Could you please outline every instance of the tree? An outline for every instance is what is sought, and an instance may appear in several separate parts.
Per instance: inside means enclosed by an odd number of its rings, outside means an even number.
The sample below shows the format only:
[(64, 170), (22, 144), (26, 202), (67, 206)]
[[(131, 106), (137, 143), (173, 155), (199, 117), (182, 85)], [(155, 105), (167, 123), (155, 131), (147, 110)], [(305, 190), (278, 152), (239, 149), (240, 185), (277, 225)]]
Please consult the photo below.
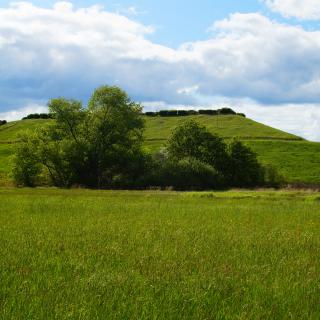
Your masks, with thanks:
[(168, 152), (170, 157), (177, 160), (190, 157), (212, 166), (216, 170), (224, 175), (226, 168), (226, 164), (228, 160), (228, 155), (224, 141), (218, 136), (209, 132), (205, 127), (192, 120), (190, 120), (175, 129), (168, 143)]
[[(36, 131), (33, 136), (26, 135), (16, 153), (15, 162), (16, 169), (23, 161), (23, 156), (31, 160), (31, 154), (39, 169), (33, 174), (39, 176), (40, 172), (47, 174), (54, 185), (62, 187), (67, 187), (76, 184), (92, 187), (112, 187), (114, 183), (118, 185), (123, 181), (133, 181), (143, 170), (143, 164), (145, 157), (141, 147), (144, 122), (141, 116), (141, 107), (130, 99), (124, 91), (116, 87), (103, 86), (97, 89), (90, 99), (88, 108), (84, 108), (81, 102), (62, 98), (50, 100), (48, 107), (55, 120), (47, 126)], [(25, 168), (21, 170), (26, 173)]]
[(229, 163), (230, 185), (238, 187), (252, 187), (262, 185), (264, 180), (264, 172), (262, 167), (259, 163), (256, 155), (253, 151), (238, 140), (234, 140), (229, 147), (230, 158)]

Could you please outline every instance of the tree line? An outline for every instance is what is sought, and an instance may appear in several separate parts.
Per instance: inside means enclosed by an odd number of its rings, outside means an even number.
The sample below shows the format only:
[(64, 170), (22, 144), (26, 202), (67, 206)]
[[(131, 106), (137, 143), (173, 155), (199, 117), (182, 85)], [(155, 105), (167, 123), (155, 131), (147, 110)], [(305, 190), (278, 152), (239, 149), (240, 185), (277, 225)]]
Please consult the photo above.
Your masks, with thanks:
[[(143, 115), (151, 117), (158, 117), (156, 116), (165, 117), (177, 117), (195, 115), (236, 115), (244, 117), (246, 117), (246, 115), (242, 113), (237, 113), (233, 110), (230, 108), (222, 108), (220, 109), (214, 110), (210, 109), (190, 110), (163, 110), (152, 112), (153, 111), (147, 112), (142, 112), (142, 116)], [(22, 120), (37, 119), (54, 119), (54, 114), (52, 113), (33, 113), (26, 116), (21, 119)]]
[(258, 161), (255, 153), (241, 142), (236, 140), (228, 144), (218, 135), (213, 134), (193, 120), (186, 122), (174, 130), (165, 148), (153, 154), (145, 150), (143, 143), (144, 120), (141, 116), (142, 107), (130, 99), (125, 91), (117, 87), (103, 86), (94, 91), (86, 108), (80, 101), (61, 98), (51, 100), (48, 104), (49, 110), (55, 120), (40, 128), (22, 134), (13, 159), (13, 177), (18, 186), (52, 185), (62, 187), (82, 186), (92, 188), (139, 189), (158, 187), (164, 188), (171, 187), (178, 190), (193, 190), (220, 189), (232, 187), (254, 187), (268, 185), (277, 186), (281, 181), (274, 169), (263, 167)]
[(233, 110), (230, 108), (222, 108), (216, 110), (210, 109), (190, 110), (162, 110), (155, 112), (145, 112), (144, 114), (147, 116), (154, 117), (158, 116), (163, 117), (171, 117), (195, 115), (214, 115), (212, 116), (219, 115), (238, 115), (246, 118), (245, 114), (241, 113), (237, 113)]

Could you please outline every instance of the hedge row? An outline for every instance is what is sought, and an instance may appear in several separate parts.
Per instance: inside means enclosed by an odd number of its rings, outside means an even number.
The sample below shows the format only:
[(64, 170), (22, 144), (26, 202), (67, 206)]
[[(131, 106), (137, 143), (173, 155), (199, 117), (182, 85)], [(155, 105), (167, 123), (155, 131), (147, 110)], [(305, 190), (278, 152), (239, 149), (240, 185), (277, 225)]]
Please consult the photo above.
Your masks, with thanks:
[(237, 113), (233, 110), (229, 108), (220, 108), (222, 109), (212, 110), (197, 110), (199, 111), (193, 110), (162, 110), (158, 112), (147, 112), (143, 113), (147, 116), (154, 117), (158, 116), (165, 117), (167, 117), (186, 116), (191, 115), (197, 115), (201, 114), (206, 115), (237, 115), (241, 116), (246, 117), (245, 114), (241, 113)]
[(49, 113), (50, 114), (46, 113), (33, 113), (35, 114), (30, 114), (23, 118), (22, 119), (22, 120), (33, 119), (53, 119), (53, 115)]

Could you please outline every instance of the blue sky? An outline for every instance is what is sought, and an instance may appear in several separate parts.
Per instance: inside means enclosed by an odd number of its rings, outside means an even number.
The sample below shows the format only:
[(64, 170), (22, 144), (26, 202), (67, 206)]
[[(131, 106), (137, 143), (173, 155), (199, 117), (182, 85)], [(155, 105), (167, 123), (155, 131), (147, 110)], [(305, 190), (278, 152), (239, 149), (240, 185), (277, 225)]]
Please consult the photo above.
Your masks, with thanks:
[(146, 109), (216, 107), (227, 105), (257, 120), (303, 136), (312, 140), (320, 140), (320, 7), (316, 0), (305, 0), (297, 4), (296, 0), (194, 1), (189, 0), (161, 1), (132, 0), (118, 1), (28, 1), (18, 4), (0, 0), (0, 118), (14, 119), (29, 112), (44, 111), (48, 99), (58, 96), (81, 99), (85, 103), (94, 88), (102, 84), (118, 85), (126, 89), (132, 98), (142, 103)]

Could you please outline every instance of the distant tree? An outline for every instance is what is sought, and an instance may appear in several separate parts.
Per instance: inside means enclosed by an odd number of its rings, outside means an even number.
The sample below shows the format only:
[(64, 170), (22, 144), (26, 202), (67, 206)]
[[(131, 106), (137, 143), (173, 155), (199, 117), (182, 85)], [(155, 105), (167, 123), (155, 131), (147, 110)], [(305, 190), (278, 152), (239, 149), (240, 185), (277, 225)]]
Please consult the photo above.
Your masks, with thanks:
[(5, 120), (0, 120), (0, 126), (3, 125), (7, 124), (7, 121)]
[(228, 159), (228, 155), (224, 141), (218, 136), (209, 132), (204, 126), (202, 126), (193, 120), (190, 120), (176, 128), (168, 142), (168, 153), (171, 158), (179, 160), (186, 158), (193, 158), (210, 165), (216, 170), (221, 173), (224, 173)]
[(264, 184), (264, 172), (263, 168), (259, 163), (256, 155), (253, 151), (238, 140), (234, 140), (229, 147), (230, 158), (229, 159), (229, 174), (230, 179), (229, 183), (233, 186), (240, 187), (253, 187)]
[(204, 110), (199, 110), (199, 114), (210, 115), (217, 115), (218, 113), (218, 111), (216, 110), (212, 110), (206, 109)]
[(22, 120), (37, 119), (53, 119), (53, 117), (54, 117), (52, 113), (43, 113), (37, 114), (39, 113), (33, 113), (35, 114), (30, 114), (25, 117), (22, 118)]
[(218, 114), (223, 115), (236, 115), (236, 112), (230, 108), (222, 108), (217, 110)]

